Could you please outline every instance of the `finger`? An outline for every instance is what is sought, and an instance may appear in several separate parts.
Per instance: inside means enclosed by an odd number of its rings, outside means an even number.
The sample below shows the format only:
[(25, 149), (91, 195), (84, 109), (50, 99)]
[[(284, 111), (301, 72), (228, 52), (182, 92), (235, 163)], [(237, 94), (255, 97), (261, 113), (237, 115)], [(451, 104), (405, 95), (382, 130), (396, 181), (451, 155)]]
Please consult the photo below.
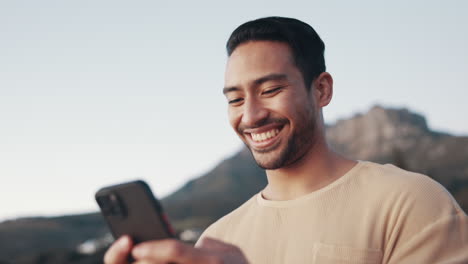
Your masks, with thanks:
[(224, 242), (220, 240), (215, 239), (208, 237), (204, 237), (200, 242), (198, 246), (199, 248), (204, 249), (220, 251), (240, 251), (240, 250), (237, 246), (227, 243)]
[(139, 261), (131, 263), (134, 264), (165, 264), (167, 263), (160, 262), (156, 262), (148, 260), (141, 260)]
[(222, 259), (222, 263), (233, 263), (240, 264), (242, 263), (247, 264), (248, 262), (245, 256), (239, 247), (213, 238), (205, 237), (200, 241), (199, 245), (199, 249), (203, 250), (209, 254), (212, 254), (216, 255)]
[(166, 240), (162, 240), (140, 243), (132, 250), (132, 254), (135, 259), (139, 260), (150, 260), (156, 263), (165, 263), (169, 262), (184, 263), (214, 263), (216, 257), (207, 254), (202, 250), (194, 248), (191, 246), (176, 240), (172, 239), (168, 239)]
[(120, 238), (115, 242), (113, 244), (107, 251), (104, 257), (104, 263), (107, 264), (127, 264), (128, 262), (127, 260), (129, 255), (131, 251), (132, 245), (133, 247), (130, 237), (126, 236), (124, 236)]
[(233, 246), (233, 245), (225, 243), (219, 240), (208, 237), (205, 237), (200, 241), (199, 246), (200, 248), (213, 249), (218, 249), (216, 250), (232, 248)]

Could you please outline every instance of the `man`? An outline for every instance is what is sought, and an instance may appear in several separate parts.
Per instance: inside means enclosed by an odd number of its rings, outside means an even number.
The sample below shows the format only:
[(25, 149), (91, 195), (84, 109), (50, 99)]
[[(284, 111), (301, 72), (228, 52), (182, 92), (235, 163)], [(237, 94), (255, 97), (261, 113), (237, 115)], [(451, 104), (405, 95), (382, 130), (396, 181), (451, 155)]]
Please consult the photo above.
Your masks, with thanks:
[(129, 238), (124, 237), (117, 241), (106, 254), (105, 262), (122, 264), (130, 253), (139, 263), (250, 263), (254, 264), (301, 263), (468, 263), (468, 218), (444, 188), (424, 175), (404, 171), (391, 165), (380, 165), (368, 162), (350, 160), (336, 153), (327, 146), (322, 110), (330, 102), (333, 92), (333, 81), (331, 75), (325, 71), (324, 44), (315, 31), (308, 25), (298, 20), (278, 17), (268, 17), (244, 23), (234, 31), (227, 43), (228, 59), (226, 70), (224, 93), (227, 99), (230, 124), (251, 151), (258, 165), (267, 170), (268, 186), (243, 205), (208, 228), (195, 248), (173, 240), (154, 241), (133, 246)]

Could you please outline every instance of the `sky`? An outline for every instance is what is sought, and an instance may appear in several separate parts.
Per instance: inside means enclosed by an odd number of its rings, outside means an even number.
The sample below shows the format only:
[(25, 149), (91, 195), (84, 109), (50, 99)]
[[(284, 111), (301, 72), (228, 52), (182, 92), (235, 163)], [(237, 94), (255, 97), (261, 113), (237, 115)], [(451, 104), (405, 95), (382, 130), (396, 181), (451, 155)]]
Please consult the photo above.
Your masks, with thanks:
[(256, 18), (275, 15), (298, 18), (313, 26), (325, 42), (327, 70), (334, 78), (334, 99), (323, 111), (327, 124), (366, 111), (375, 104), (391, 107), (404, 107), (426, 116), (430, 128), (458, 135), (468, 135), (468, 123), (465, 116), (468, 112), (468, 28), (468, 1), (270, 1), (86, 1), (14, 1), (0, 0), (0, 220), (29, 216), (47, 216), (95, 211), (94, 193), (102, 186), (137, 179), (147, 180), (157, 197), (164, 197), (183, 185), (187, 180), (202, 175), (224, 159), (233, 155), (243, 146), (227, 122), (227, 103), (222, 93), (224, 68), (226, 62), (225, 43), (231, 32), (240, 24)]

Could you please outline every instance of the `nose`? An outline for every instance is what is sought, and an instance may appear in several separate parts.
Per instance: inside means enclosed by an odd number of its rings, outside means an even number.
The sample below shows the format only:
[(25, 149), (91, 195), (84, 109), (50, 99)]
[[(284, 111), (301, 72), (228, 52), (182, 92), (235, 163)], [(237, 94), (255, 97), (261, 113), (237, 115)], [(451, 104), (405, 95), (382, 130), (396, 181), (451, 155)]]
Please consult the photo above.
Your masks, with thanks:
[(250, 99), (252, 100), (247, 100), (244, 102), (244, 106), (242, 118), (242, 122), (245, 127), (254, 127), (262, 125), (262, 123), (266, 120), (267, 120), (269, 113), (268, 109), (259, 101), (258, 100)]

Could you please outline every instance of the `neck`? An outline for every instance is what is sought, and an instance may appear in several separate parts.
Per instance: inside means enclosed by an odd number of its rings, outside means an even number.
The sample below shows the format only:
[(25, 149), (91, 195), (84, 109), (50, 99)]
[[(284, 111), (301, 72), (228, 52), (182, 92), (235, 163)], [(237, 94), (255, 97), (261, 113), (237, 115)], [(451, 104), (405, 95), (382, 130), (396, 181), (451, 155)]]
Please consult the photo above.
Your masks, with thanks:
[(261, 192), (265, 199), (272, 200), (291, 200), (310, 193), (326, 186), (339, 178), (348, 172), (353, 167), (358, 163), (345, 158), (333, 151), (329, 148), (323, 136), (316, 141), (314, 146), (299, 160), (290, 166), (274, 170), (267, 170), (268, 186)]

